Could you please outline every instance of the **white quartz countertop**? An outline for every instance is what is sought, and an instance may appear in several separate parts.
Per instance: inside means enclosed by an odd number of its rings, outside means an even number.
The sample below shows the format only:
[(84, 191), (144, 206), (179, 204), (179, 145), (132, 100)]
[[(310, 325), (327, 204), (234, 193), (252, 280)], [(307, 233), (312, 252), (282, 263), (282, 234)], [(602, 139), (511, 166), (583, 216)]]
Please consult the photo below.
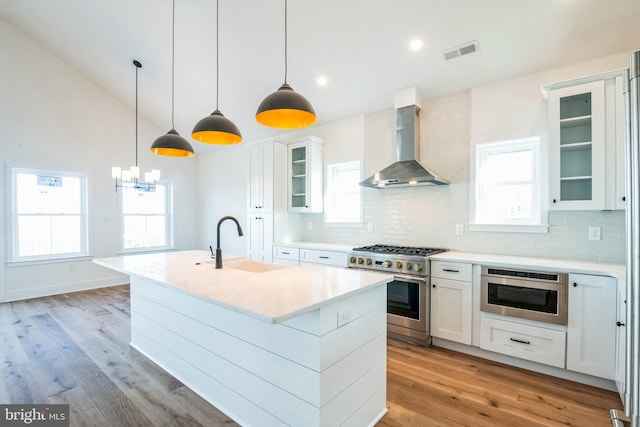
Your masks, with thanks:
[(178, 289), (200, 298), (236, 311), (273, 323), (279, 323), (340, 299), (392, 281), (392, 275), (351, 269), (311, 265), (299, 266), (287, 266), (255, 262), (236, 255), (223, 255), (223, 269), (215, 269), (215, 262), (208, 251), (181, 251), (175, 252), (134, 255), (95, 259), (95, 263), (126, 274), (150, 280), (158, 284)]
[(562, 259), (556, 259), (502, 255), (451, 251), (446, 251), (429, 257), (431, 261), (449, 261), (466, 262), (488, 266), (503, 267), (523, 267), (539, 269), (547, 269), (555, 272), (568, 273), (577, 273), (608, 276), (614, 277), (623, 282), (625, 281), (626, 272), (624, 264), (616, 264), (592, 262)]

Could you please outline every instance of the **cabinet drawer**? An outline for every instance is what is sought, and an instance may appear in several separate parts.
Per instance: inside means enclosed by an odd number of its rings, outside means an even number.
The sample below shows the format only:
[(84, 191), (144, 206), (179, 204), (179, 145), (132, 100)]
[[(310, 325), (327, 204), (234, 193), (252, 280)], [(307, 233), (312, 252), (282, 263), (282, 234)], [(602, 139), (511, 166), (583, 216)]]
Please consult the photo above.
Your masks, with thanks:
[(341, 267), (345, 267), (348, 265), (347, 260), (347, 254), (343, 252), (326, 251), (302, 249), (300, 251), (300, 263), (311, 263), (328, 265)]
[(299, 249), (290, 247), (278, 246), (273, 246), (273, 257), (276, 258), (292, 260), (299, 261)]
[(441, 261), (431, 261), (431, 277), (435, 277), (463, 281), (472, 281), (472, 264), (455, 262)]
[(481, 327), (480, 348), (520, 358), (561, 368), (565, 368), (565, 344), (566, 332), (501, 320), (482, 316), (481, 321)]

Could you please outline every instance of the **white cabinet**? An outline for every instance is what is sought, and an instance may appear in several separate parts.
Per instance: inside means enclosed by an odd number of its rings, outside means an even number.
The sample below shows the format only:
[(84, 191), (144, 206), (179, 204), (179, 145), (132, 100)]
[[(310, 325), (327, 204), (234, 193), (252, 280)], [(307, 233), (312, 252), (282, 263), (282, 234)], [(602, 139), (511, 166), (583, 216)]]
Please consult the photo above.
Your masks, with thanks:
[(551, 205), (551, 209), (579, 210), (590, 209), (600, 210), (605, 208), (605, 121), (604, 80), (554, 90), (549, 93), (549, 117)]
[(253, 260), (267, 262), (273, 262), (272, 249), (275, 239), (300, 240), (300, 218), (287, 212), (287, 146), (284, 141), (276, 139), (270, 139), (248, 146), (249, 156), (249, 169), (247, 206), (248, 212), (247, 217), (248, 257)]
[(542, 89), (548, 94), (549, 108), (549, 140), (550, 208), (558, 210), (587, 210), (624, 209), (625, 202), (624, 157), (624, 104), (622, 90), (622, 71), (587, 77), (571, 82), (563, 82), (547, 86)]
[(472, 335), (472, 264), (438, 261), (431, 261), (431, 336), (471, 345)]
[(283, 142), (274, 139), (249, 146), (249, 159), (250, 165), (249, 169), (248, 208), (249, 212), (261, 211), (272, 212), (275, 207), (276, 199), (279, 195), (274, 190), (278, 184), (282, 185), (285, 177), (282, 173), (284, 160), (286, 155), (286, 146)]
[(482, 312), (481, 321), (481, 348), (487, 350), (557, 367), (564, 368), (565, 364), (565, 331), (552, 325), (548, 328), (536, 325), (531, 322), (520, 322), (515, 319), (506, 320), (500, 316)]
[(618, 285), (617, 294), (618, 294), (617, 309), (617, 319), (616, 324), (617, 328), (616, 339), (615, 379), (616, 387), (623, 402), (626, 385), (626, 325), (627, 321), (626, 316), (626, 290), (624, 286)]
[(323, 211), (323, 157), (322, 153), (324, 141), (319, 138), (310, 136), (301, 140), (291, 143), (288, 148), (288, 206), (289, 212), (302, 213), (319, 213)]
[(348, 264), (346, 252), (321, 250), (305, 249), (300, 249), (300, 265), (311, 264), (316, 264), (340, 267), (347, 267)]
[(273, 246), (273, 263), (287, 265), (299, 265), (299, 248), (295, 247), (281, 246)]
[(249, 259), (264, 262), (272, 262), (272, 249), (274, 240), (273, 213), (256, 212), (248, 214), (248, 251)]
[(566, 369), (608, 379), (614, 380), (617, 329), (616, 320), (617, 280), (610, 277), (577, 274), (569, 274), (568, 303), (567, 346), (567, 358)]

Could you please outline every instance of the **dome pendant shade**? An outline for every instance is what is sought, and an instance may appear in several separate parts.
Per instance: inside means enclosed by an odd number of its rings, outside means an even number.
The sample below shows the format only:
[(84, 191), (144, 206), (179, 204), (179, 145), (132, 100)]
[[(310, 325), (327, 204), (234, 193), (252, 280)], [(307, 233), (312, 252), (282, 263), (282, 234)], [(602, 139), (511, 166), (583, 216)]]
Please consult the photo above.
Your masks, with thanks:
[(176, 157), (193, 157), (195, 153), (191, 145), (187, 140), (180, 136), (176, 130), (172, 129), (167, 134), (160, 137), (155, 140), (150, 149), (152, 153), (160, 155)]
[(277, 91), (267, 96), (261, 103), (258, 108), (256, 115), (256, 120), (263, 125), (276, 128), (289, 129), (301, 128), (313, 125), (316, 121), (316, 115), (313, 107), (309, 101), (303, 96), (296, 92), (285, 82)]
[(242, 136), (238, 127), (232, 121), (228, 119), (217, 109), (213, 113), (199, 121), (194, 127), (192, 134), (192, 138), (203, 143), (224, 145), (239, 144), (242, 140)]

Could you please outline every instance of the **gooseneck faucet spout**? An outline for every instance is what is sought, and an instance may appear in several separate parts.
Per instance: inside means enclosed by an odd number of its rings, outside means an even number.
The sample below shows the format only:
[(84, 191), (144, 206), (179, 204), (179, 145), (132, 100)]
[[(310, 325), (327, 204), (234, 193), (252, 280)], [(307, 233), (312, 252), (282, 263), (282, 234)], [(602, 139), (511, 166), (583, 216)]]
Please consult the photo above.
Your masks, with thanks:
[(222, 223), (226, 220), (231, 220), (235, 222), (237, 226), (238, 235), (243, 237), (243, 232), (241, 227), (237, 219), (231, 216), (225, 216), (220, 218), (217, 224), (217, 244), (215, 256), (215, 268), (218, 269), (222, 268), (222, 254), (220, 240), (220, 227)]

